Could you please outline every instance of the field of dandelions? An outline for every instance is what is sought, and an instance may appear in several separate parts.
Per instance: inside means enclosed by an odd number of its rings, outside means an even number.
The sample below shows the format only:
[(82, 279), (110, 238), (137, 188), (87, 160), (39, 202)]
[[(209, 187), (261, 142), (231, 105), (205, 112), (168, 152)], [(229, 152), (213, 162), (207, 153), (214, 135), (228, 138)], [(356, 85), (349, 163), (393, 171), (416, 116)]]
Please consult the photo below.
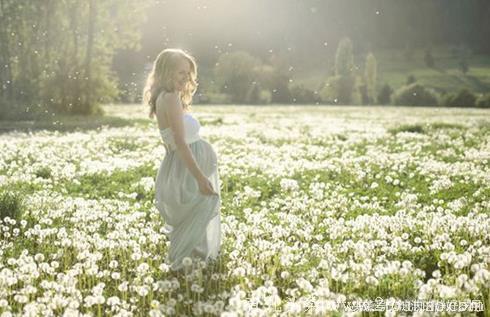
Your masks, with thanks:
[[(194, 114), (201, 122), (201, 136), (210, 142), (218, 153), (222, 200), (222, 253), (218, 261), (207, 263), (189, 259), (185, 275), (172, 275), (164, 260), (169, 244), (161, 230), (163, 221), (154, 206), (154, 177), (166, 152), (154, 123), (146, 118), (146, 110), (140, 106), (106, 106), (107, 114), (119, 118), (118, 124), (86, 129), (63, 129), (63, 122), (53, 122), (61, 129), (0, 130), (0, 316), (330, 316), (347, 314), (339, 304), (360, 299), (411, 300), (480, 300), (490, 307), (490, 112), (485, 110), (387, 107), (245, 107), (204, 106), (194, 105)], [(417, 313), (392, 310), (370, 314), (382, 316), (432, 316), (437, 313)], [(483, 313), (467, 312), (463, 316), (479, 316)]]

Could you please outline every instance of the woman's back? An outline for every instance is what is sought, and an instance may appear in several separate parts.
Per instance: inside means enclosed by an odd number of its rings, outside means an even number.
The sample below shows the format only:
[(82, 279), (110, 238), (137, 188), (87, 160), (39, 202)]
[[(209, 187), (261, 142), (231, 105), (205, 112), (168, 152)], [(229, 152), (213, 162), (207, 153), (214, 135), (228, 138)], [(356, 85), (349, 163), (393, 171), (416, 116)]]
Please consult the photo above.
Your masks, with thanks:
[[(184, 127), (184, 138), (186, 143), (189, 144), (201, 139), (199, 133), (201, 126), (198, 120), (189, 113), (184, 113), (183, 119)], [(173, 130), (168, 126), (167, 128), (159, 130), (161, 136), (164, 143), (169, 146), (171, 150), (175, 150), (176, 147)]]

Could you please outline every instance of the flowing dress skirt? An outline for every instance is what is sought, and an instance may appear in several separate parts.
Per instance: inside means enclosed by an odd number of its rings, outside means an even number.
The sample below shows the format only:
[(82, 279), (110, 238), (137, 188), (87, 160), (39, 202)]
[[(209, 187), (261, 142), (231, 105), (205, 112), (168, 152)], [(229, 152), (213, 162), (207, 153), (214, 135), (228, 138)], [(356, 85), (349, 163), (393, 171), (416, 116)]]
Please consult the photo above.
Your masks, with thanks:
[(205, 261), (217, 258), (219, 254), (221, 245), (221, 226), (220, 211), (221, 203), (220, 182), (217, 163), (217, 155), (211, 145), (203, 138), (188, 145), (200, 169), (210, 181), (214, 190), (220, 195), (205, 195), (200, 192), (197, 181), (178, 154), (176, 150), (168, 150), (161, 164), (156, 177), (155, 190), (156, 206), (165, 223), (164, 232), (170, 240), (170, 246), (165, 262), (170, 264), (171, 270), (176, 271), (183, 267), (182, 262), (184, 257), (198, 257)]

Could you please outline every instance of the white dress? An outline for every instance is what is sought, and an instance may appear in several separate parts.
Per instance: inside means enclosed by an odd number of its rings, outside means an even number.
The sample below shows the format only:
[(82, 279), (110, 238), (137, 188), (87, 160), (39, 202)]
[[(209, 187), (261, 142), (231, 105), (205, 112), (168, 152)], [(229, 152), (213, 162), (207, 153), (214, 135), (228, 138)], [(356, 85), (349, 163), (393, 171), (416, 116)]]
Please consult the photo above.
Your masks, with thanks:
[(157, 173), (155, 184), (155, 194), (156, 206), (165, 223), (164, 232), (170, 240), (170, 247), (165, 261), (170, 264), (172, 270), (176, 271), (182, 269), (182, 261), (184, 257), (193, 257), (197, 256), (204, 261), (217, 258), (220, 252), (221, 244), (221, 224), (220, 213), (221, 203), (220, 182), (217, 163), (217, 155), (210, 143), (200, 137), (199, 132), (201, 126), (198, 120), (189, 113), (184, 113), (185, 141), (189, 146), (198, 166), (211, 183), (215, 192), (220, 195), (205, 195), (200, 192), (197, 181), (178, 154), (173, 136), (173, 132), (170, 128), (159, 130), (166, 149), (166, 154)]

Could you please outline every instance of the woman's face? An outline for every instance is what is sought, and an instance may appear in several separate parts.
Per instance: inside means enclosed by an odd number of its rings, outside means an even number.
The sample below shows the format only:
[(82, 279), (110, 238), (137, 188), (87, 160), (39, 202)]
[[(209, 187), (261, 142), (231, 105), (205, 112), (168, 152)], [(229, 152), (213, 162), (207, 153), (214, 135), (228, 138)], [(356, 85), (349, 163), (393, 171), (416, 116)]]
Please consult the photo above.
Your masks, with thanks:
[(190, 80), (191, 68), (190, 62), (185, 59), (180, 59), (177, 63), (177, 67), (174, 76), (174, 81), (175, 89), (178, 91), (182, 91), (185, 87), (186, 83)]

